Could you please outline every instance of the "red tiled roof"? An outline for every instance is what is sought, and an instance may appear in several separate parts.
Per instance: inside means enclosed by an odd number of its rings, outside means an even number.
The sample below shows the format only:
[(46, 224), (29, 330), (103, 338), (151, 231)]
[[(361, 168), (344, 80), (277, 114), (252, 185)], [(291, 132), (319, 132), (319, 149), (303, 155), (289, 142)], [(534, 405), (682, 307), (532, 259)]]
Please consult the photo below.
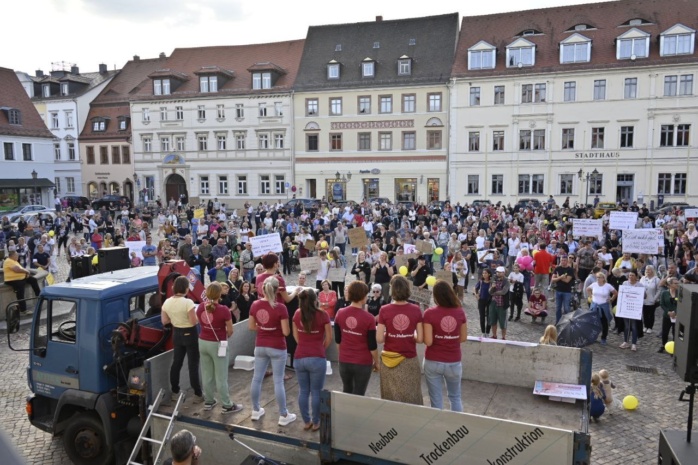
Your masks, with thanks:
[[(230, 95), (250, 93), (262, 93), (288, 91), (292, 89), (297, 74), (305, 40), (301, 39), (274, 43), (231, 46), (219, 46), (175, 49), (162, 68), (168, 69), (170, 73), (182, 73), (191, 77), (203, 67), (216, 66), (234, 73), (234, 77), (218, 87), (218, 95)], [(258, 90), (252, 91), (252, 77), (248, 69), (259, 63), (270, 62), (286, 72), (276, 80), (275, 85), (272, 89)], [(146, 86), (132, 99), (136, 100), (151, 99), (170, 99), (177, 96), (213, 95), (199, 93), (199, 79), (190, 79), (183, 83), (170, 95), (154, 96), (152, 85)], [(267, 65), (264, 69), (270, 69)]]
[[(588, 69), (634, 67), (695, 61), (695, 55), (668, 57), (660, 57), (658, 37), (664, 31), (679, 23), (694, 29), (698, 29), (698, 0), (619, 0), (614, 1), (478, 16), (463, 17), (457, 50), (452, 72), (452, 77), (469, 77), (530, 74)], [(649, 57), (635, 60), (617, 60), (615, 39), (634, 27), (651, 35)], [(506, 47), (517, 39), (524, 30), (537, 30), (543, 34), (525, 36), (525, 39), (536, 44), (535, 66), (520, 68), (506, 68)], [(560, 42), (575, 33), (580, 34), (592, 40), (591, 61), (587, 63), (560, 64)], [(468, 70), (468, 49), (481, 41), (485, 41), (497, 48), (495, 69), (486, 70)], [(635, 26), (620, 26), (632, 19), (644, 19), (652, 24)], [(595, 29), (574, 31), (574, 25), (588, 24)]]
[(38, 137), (53, 138), (53, 134), (49, 131), (20, 82), (17, 76), (13, 70), (0, 67), (0, 107), (4, 107), (14, 109), (18, 109), (21, 113), (21, 125), (10, 125), (6, 111), (0, 111), (0, 135), (6, 135), (28, 137)]

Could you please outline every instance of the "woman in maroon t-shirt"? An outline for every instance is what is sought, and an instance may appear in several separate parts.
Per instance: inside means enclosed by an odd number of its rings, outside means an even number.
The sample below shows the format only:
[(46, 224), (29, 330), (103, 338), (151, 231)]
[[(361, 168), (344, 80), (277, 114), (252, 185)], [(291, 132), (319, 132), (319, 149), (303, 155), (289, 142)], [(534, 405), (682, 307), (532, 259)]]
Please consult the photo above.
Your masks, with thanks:
[(462, 412), (461, 387), (462, 366), (461, 361), (461, 344), (467, 340), (467, 320), (459, 299), (449, 283), (438, 279), (433, 289), (433, 295), (436, 306), (426, 310), (424, 314), (424, 342), (426, 346), (424, 361), (424, 373), (429, 393), (431, 408), (443, 409), (443, 400), (442, 389), (445, 382), (452, 411)]
[(285, 280), (279, 273), (280, 262), (278, 256), (274, 253), (271, 252), (264, 255), (261, 260), (261, 263), (264, 268), (264, 272), (256, 277), (255, 284), (258, 297), (261, 298), (264, 294), (263, 288), (265, 280), (270, 277), (274, 277), (278, 281), (279, 285), (276, 297), (276, 301), (282, 304), (287, 304), (294, 298), (301, 289), (297, 287), (291, 295), (287, 293)]
[(339, 373), (343, 383), (343, 392), (363, 396), (370, 380), (371, 372), (380, 370), (376, 338), (376, 318), (364, 309), (368, 294), (368, 286), (362, 281), (353, 281), (345, 289), (350, 305), (339, 310), (336, 315), (334, 325), (335, 340), (339, 348)]
[(384, 347), (381, 356), (382, 361), (380, 382), (381, 398), (383, 399), (419, 405), (423, 405), (421, 386), (421, 373), (417, 357), (416, 344), (423, 342), (423, 327), (421, 310), (419, 306), (408, 302), (410, 295), (409, 283), (406, 278), (400, 275), (393, 275), (390, 284), (390, 291), (393, 302), (381, 307), (378, 317), (378, 323), (376, 336), (378, 344), (384, 342)]
[[(316, 431), (320, 428), (319, 420), (320, 393), (324, 386), (327, 365), (325, 351), (332, 339), (332, 332), (329, 315), (320, 309), (318, 299), (314, 290), (304, 288), (299, 295), (299, 308), (293, 316), (293, 336), (298, 344), (295, 351), (294, 362), (299, 388), (299, 408), (305, 425), (304, 429)], [(312, 422), (311, 419), (309, 401), (312, 396)]]
[(285, 426), (296, 420), (296, 415), (287, 411), (286, 404), (286, 396), (284, 384), (284, 373), (287, 355), (285, 337), (290, 334), (288, 311), (285, 305), (276, 301), (279, 285), (279, 281), (274, 277), (269, 277), (264, 280), (262, 299), (254, 302), (251, 307), (248, 326), (251, 331), (256, 331), (254, 373), (251, 385), (251, 392), (253, 407), (251, 420), (259, 420), (266, 412), (260, 405), (261, 386), (268, 364), (271, 363), (272, 367), (275, 395), (280, 414), (278, 425)]

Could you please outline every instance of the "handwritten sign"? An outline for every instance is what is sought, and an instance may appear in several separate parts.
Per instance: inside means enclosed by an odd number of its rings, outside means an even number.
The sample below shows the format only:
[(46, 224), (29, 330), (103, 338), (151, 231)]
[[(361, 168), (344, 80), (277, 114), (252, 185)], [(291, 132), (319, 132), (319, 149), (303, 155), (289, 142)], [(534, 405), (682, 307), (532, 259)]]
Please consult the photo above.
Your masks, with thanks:
[(411, 254), (396, 255), (395, 258), (395, 265), (398, 269), (398, 271), (401, 266), (403, 266), (409, 267), (409, 259), (416, 259), (418, 255), (415, 253), (409, 253)]
[(424, 289), (416, 287), (413, 287), (411, 291), (411, 299), (416, 302), (423, 305), (427, 306), (431, 305), (431, 301), (432, 293), (429, 289)]
[(143, 258), (142, 253), (142, 248), (146, 245), (146, 241), (125, 241), (124, 244), (129, 250), (129, 256), (130, 258), (132, 252), (135, 252), (137, 257), (142, 259)]
[(573, 235), (581, 237), (597, 237), (602, 236), (602, 231), (603, 227), (601, 219), (593, 220), (595, 219), (581, 219), (573, 218)]
[(243, 208), (244, 209), (237, 209), (236, 211), (236, 215), (241, 218), (246, 217), (247, 215), (247, 210)]
[(618, 293), (618, 302), (616, 310), (616, 317), (637, 320), (641, 320), (645, 290), (644, 287), (639, 287), (624, 285), (620, 285)]
[(252, 244), (252, 248), (254, 256), (259, 257), (269, 252), (281, 253), (283, 249), (282, 247), (280, 235), (277, 233), (268, 234), (251, 237), (249, 239)]
[(416, 246), (413, 244), (404, 244), (403, 246), (403, 250), (405, 254), (415, 254), (418, 252)]
[(622, 252), (657, 255), (659, 247), (658, 244), (657, 231), (654, 229), (635, 229), (623, 231), (622, 240)]
[(452, 272), (443, 270), (439, 271), (435, 271), (434, 275), (437, 280), (442, 280), (450, 284), (452, 284)]
[(357, 228), (348, 229), (347, 233), (352, 248), (360, 248), (368, 244), (368, 239), (365, 230), (357, 227)]
[(327, 279), (331, 282), (344, 282), (345, 280), (346, 273), (346, 269), (342, 268), (330, 268), (328, 272), (328, 276)]
[(609, 225), (610, 229), (618, 230), (635, 229), (637, 224), (638, 216), (638, 212), (629, 212), (611, 211), (610, 216)]
[(494, 258), (493, 253), (488, 250), (480, 250), (482, 251), (477, 251), (478, 262), (483, 262), (483, 263)]
[(309, 239), (305, 241), (304, 246), (307, 249), (311, 251), (315, 250), (316, 244), (317, 243), (313, 240)]
[(658, 247), (661, 253), (665, 245), (665, 239), (663, 229), (659, 228), (654, 228), (657, 234)]
[(582, 385), (569, 384), (541, 381), (536, 381), (533, 390), (533, 394), (538, 395), (556, 397), (576, 399), (584, 400), (587, 399), (587, 395), (586, 386)]
[(685, 217), (688, 219), (694, 219), (698, 218), (698, 208), (688, 208), (684, 210)]
[(317, 257), (308, 257), (299, 259), (302, 272), (303, 271), (317, 271), (320, 266), (320, 258), (316, 256)]
[(424, 254), (433, 254), (433, 251), (431, 242), (426, 241), (422, 240), (417, 240), (416, 245), (417, 250), (421, 253)]
[(204, 217), (204, 209), (202, 208), (197, 208), (199, 209), (195, 209), (194, 212), (193, 218), (199, 219), (203, 219)]

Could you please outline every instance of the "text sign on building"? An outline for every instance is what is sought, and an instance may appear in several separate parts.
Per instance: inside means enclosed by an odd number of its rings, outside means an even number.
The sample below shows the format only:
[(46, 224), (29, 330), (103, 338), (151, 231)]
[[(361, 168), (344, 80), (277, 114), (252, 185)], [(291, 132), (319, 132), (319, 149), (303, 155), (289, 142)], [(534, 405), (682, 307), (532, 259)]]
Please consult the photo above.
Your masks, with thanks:
[(475, 415), (433, 409), (425, 407), (333, 392), (332, 397), (332, 448), (398, 463), (434, 465), (464, 463), (521, 465), (526, 464), (547, 465), (563, 465), (572, 463), (574, 432)]

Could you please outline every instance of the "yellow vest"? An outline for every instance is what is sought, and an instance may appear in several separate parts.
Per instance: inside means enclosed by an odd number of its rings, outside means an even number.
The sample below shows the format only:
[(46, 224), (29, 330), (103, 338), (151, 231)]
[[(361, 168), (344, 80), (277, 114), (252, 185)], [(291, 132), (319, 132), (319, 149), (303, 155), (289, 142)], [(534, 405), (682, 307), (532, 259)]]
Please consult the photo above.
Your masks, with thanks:
[(4, 262), (3, 266), (4, 274), (4, 282), (15, 281), (25, 279), (26, 275), (25, 273), (20, 273), (13, 270), (14, 266), (21, 266), (17, 261), (7, 258)]

